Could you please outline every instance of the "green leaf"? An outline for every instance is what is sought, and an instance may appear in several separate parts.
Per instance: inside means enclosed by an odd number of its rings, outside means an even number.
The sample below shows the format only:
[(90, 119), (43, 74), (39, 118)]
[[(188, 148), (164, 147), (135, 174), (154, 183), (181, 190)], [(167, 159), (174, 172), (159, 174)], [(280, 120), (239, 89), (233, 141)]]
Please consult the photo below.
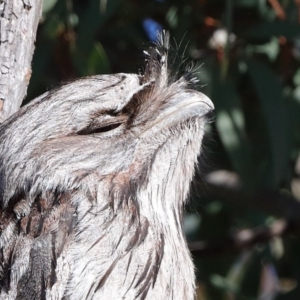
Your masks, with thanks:
[(101, 44), (97, 42), (98, 43), (95, 43), (90, 55), (87, 61), (86, 75), (105, 74), (109, 74), (111, 70), (110, 71), (110, 67), (109, 60), (105, 51)]
[(258, 62), (250, 61), (248, 64), (248, 70), (260, 101), (267, 127), (269, 139), (268, 143), (270, 151), (270, 159), (269, 176), (270, 180), (269, 184), (272, 186), (277, 186), (285, 177), (287, 171), (292, 133), (289, 129), (288, 122), (288, 115), (287, 106), (284, 100), (282, 87), (279, 82), (274, 73), (273, 73), (264, 65)]
[[(81, 77), (84, 76), (99, 73), (108, 72), (110, 69), (106, 54), (101, 44), (95, 45), (96, 35), (97, 31), (106, 23), (119, 6), (120, 0), (109, 0), (104, 7), (105, 2), (99, 2), (99, 0), (91, 0), (89, 5), (82, 15), (79, 15), (78, 37), (71, 50), (73, 63)], [(100, 61), (96, 62), (96, 57), (100, 58)], [(97, 65), (92, 66), (90, 60)]]
[(104, 25), (114, 13), (120, 4), (120, 0), (112, 0), (108, 1), (104, 11), (100, 10), (100, 0), (91, 0), (88, 8), (80, 19), (78, 33), (78, 38), (76, 44), (81, 55), (86, 55), (93, 48), (93, 44), (95, 39), (96, 31), (100, 29), (100, 27)]
[(227, 78), (222, 81), (219, 75), (217, 75), (214, 80), (214, 89), (212, 94), (212, 98), (215, 104), (216, 110), (216, 125), (222, 142), (228, 154), (233, 167), (240, 175), (244, 184), (251, 186), (254, 178), (253, 173), (253, 168), (251, 152), (251, 148), (245, 132), (245, 125), (244, 116), (234, 82)]

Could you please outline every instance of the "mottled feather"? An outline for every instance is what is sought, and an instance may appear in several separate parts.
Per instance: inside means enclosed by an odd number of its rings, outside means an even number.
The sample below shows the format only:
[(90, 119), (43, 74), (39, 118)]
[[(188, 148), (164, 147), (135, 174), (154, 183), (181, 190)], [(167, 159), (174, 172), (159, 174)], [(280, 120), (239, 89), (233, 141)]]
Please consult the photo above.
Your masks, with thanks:
[(49, 91), (22, 108), (0, 126), (0, 299), (70, 299), (75, 300), (94, 299), (193, 299), (195, 295), (195, 279), (194, 268), (182, 228), (183, 210), (197, 158), (200, 152), (206, 116), (213, 108), (211, 101), (203, 94), (195, 90), (196, 78), (191, 68), (181, 77), (169, 67), (169, 35), (163, 32), (156, 43), (146, 53), (146, 67), (143, 75), (125, 74), (105, 75), (82, 78)]

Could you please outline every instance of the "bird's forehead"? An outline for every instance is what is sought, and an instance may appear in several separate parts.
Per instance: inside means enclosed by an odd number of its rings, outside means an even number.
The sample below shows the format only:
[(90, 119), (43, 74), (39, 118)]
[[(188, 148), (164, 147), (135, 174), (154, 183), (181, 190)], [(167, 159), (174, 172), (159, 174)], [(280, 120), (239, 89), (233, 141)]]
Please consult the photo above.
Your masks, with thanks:
[[(96, 80), (92, 86), (91, 85), (87, 91), (86, 89), (86, 94), (83, 98), (83, 101), (77, 102), (79, 103), (88, 110), (91, 108), (92, 110), (96, 109), (101, 110), (113, 110), (118, 111), (122, 110), (125, 105), (136, 95), (147, 87), (151, 83), (142, 83), (141, 76), (134, 74), (125, 74), (122, 73), (113, 75), (106, 76), (97, 76)], [(81, 91), (81, 95), (83, 94)]]

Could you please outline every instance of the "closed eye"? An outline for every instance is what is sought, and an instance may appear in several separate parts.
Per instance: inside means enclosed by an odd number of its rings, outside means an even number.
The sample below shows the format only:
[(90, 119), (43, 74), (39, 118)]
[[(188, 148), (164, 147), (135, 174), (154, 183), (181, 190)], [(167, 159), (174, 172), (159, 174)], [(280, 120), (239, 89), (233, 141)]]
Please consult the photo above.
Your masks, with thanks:
[(78, 135), (84, 135), (100, 133), (104, 133), (110, 131), (119, 127), (119, 126), (124, 123), (122, 122), (118, 123), (110, 124), (109, 125), (96, 127), (90, 126), (92, 127), (85, 128), (77, 132)]

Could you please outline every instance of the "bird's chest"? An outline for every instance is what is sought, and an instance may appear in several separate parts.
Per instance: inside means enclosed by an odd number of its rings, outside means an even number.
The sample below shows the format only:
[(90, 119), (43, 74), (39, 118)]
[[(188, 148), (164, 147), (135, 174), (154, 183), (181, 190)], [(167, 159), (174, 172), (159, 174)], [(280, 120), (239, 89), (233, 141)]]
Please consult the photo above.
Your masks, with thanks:
[(70, 299), (163, 299), (177, 299), (193, 299), (194, 281), (194, 269), (189, 253), (182, 236), (164, 228), (159, 228), (158, 224), (152, 224), (152, 221), (142, 215), (136, 216), (128, 211), (113, 212), (110, 208), (102, 209), (95, 207), (84, 213), (79, 213), (77, 223), (68, 246), (57, 261), (56, 275), (60, 279), (48, 294), (50, 299), (59, 298), (65, 296)]

